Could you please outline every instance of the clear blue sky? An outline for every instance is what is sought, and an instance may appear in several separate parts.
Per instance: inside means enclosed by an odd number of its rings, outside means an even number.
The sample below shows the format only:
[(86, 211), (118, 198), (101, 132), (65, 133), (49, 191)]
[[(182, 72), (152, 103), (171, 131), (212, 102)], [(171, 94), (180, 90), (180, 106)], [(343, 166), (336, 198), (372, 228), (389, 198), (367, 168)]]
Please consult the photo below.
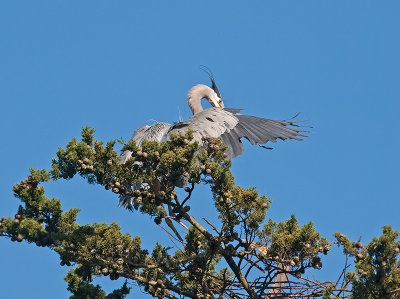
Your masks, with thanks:
[[(0, 108), (1, 144), (0, 217), (14, 215), (19, 203), (13, 196), (12, 185), (26, 177), (30, 167), (49, 169), (51, 157), (74, 136), (79, 137), (81, 128), (87, 125), (95, 127), (98, 140), (108, 140), (120, 137), (128, 140), (135, 129), (154, 120), (170, 122), (177, 121), (180, 112), (183, 118), (191, 117), (186, 102), (186, 92), (195, 84), (208, 82), (207, 75), (198, 68), (202, 63), (212, 69), (226, 106), (245, 109), (244, 113), (275, 119), (288, 118), (299, 112), (314, 128), (310, 138), (302, 142), (279, 142), (271, 152), (245, 143), (245, 154), (232, 161), (237, 183), (243, 186), (255, 186), (274, 201), (268, 217), (278, 220), (287, 219), (294, 212), (301, 223), (313, 221), (320, 232), (332, 240), (333, 232), (340, 231), (352, 238), (367, 241), (379, 234), (383, 225), (390, 224), (400, 231), (399, 169), (400, 65), (399, 17), (400, 7), (399, 1), (259, 1), (247, 2), (239, 1), (98, 1), (0, 1)], [(69, 268), (59, 266), (59, 257), (48, 249), (25, 243), (15, 243), (0, 237), (0, 298), (65, 298), (69, 296), (63, 278)], [(143, 247), (150, 249), (157, 240), (172, 245), (164, 232), (145, 216), (118, 209), (116, 196), (97, 186), (89, 185), (78, 177), (71, 181), (46, 184), (47, 196), (60, 198), (65, 209), (76, 207), (83, 209), (78, 219), (80, 223), (118, 221), (124, 232), (143, 235)], [(192, 209), (198, 208), (196, 215), (206, 214), (214, 220), (213, 206), (208, 188), (202, 186), (193, 198)], [(344, 262), (343, 258), (324, 259), (327, 268), (322, 277), (333, 279)], [(109, 282), (108, 278), (96, 281), (105, 284), (108, 291), (121, 283)], [(135, 288), (130, 298), (149, 298)]]

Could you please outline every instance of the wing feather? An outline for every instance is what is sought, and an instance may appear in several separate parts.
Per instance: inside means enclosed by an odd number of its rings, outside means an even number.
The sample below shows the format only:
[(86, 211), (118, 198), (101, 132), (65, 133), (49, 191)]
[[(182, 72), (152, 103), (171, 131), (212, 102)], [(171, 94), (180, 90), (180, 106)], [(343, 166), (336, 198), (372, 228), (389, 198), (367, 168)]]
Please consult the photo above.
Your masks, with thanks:
[(174, 125), (169, 129), (167, 134), (162, 138), (162, 141), (170, 139), (170, 134), (185, 134), (190, 127), (194, 132), (194, 136), (193, 141), (201, 142), (202, 137), (219, 137), (226, 132), (234, 128), (238, 124), (238, 119), (231, 113), (220, 108), (215, 108), (213, 107), (198, 113), (188, 120)]
[(285, 140), (289, 139), (302, 140), (301, 137), (308, 137), (301, 133), (305, 131), (294, 128), (299, 126), (295, 123), (290, 121), (278, 121), (252, 116), (240, 114), (241, 109), (227, 108), (223, 109), (217, 108), (210, 108), (194, 115), (194, 116), (187, 121), (178, 123), (170, 127), (166, 134), (162, 137), (162, 141), (170, 139), (170, 133), (177, 134), (186, 133), (190, 127), (194, 132), (194, 141), (201, 142), (203, 137), (219, 137), (229, 147), (227, 153), (230, 158), (235, 157), (243, 153), (243, 146), (240, 138), (246, 138), (252, 144), (264, 144), (268, 142), (276, 142), (278, 139)]
[(265, 142), (280, 139), (284, 140), (289, 139), (303, 140), (298, 136), (307, 137), (300, 132), (304, 131), (287, 126), (292, 124), (291, 122), (283, 121), (278, 121), (251, 116), (245, 115), (238, 114), (240, 115), (234, 115), (239, 119), (239, 123), (248, 128), (253, 128), (257, 132), (261, 133), (265, 138), (261, 139), (266, 140)]
[(221, 135), (221, 139), (224, 144), (228, 146), (228, 149), (225, 151), (230, 159), (237, 156), (243, 153), (244, 151), (242, 143), (240, 139), (239, 131), (235, 128), (229, 131), (228, 131)]
[[(160, 142), (162, 138), (171, 127), (172, 125), (167, 123), (159, 122), (160, 123), (153, 124), (153, 125), (146, 128), (144, 127), (139, 129), (134, 132), (131, 138), (131, 140), (135, 140), (137, 146), (141, 147), (143, 140), (154, 141)], [(120, 159), (122, 163), (124, 163), (131, 157), (132, 153), (131, 151), (127, 150), (126, 151), (124, 146), (121, 151)]]

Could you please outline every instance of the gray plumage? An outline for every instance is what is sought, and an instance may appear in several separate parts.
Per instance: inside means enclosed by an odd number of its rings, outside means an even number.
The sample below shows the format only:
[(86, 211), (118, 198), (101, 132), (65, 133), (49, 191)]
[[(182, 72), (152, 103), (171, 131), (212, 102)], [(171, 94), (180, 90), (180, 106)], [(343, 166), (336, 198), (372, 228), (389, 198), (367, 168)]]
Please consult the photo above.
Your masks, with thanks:
[(195, 114), (193, 117), (186, 121), (178, 123), (170, 127), (165, 135), (162, 137), (161, 141), (169, 140), (171, 133), (175, 134), (186, 133), (190, 127), (194, 132), (193, 136), (193, 141), (201, 142), (204, 137), (212, 137), (221, 138), (222, 142), (229, 147), (226, 151), (228, 158), (233, 158), (243, 153), (244, 150), (241, 139), (245, 138), (253, 145), (257, 144), (262, 145), (269, 141), (274, 142), (278, 139), (285, 140), (289, 139), (302, 140), (300, 137), (307, 137), (301, 133), (305, 131), (293, 128), (297, 126), (294, 122), (286, 121), (278, 121), (246, 115), (240, 114), (241, 109), (234, 109), (213, 107)]
[[(304, 131), (297, 129), (298, 125), (290, 121), (278, 121), (240, 114), (241, 109), (224, 108), (221, 96), (212, 77), (212, 88), (204, 85), (196, 85), (188, 92), (188, 104), (193, 113), (192, 117), (186, 121), (177, 123), (173, 125), (166, 123), (157, 123), (150, 126), (145, 126), (135, 131), (131, 139), (136, 141), (136, 145), (141, 146), (143, 140), (162, 142), (170, 139), (170, 134), (185, 134), (190, 127), (193, 131), (193, 138), (192, 143), (196, 141), (202, 144), (203, 137), (212, 137), (221, 138), (222, 142), (228, 146), (226, 152), (228, 158), (233, 158), (243, 153), (244, 150), (241, 139), (245, 138), (253, 145), (257, 144), (262, 145), (269, 141), (274, 142), (278, 139), (284, 140), (288, 139), (303, 140), (299, 137), (307, 137), (302, 134)], [(156, 182), (137, 182), (134, 186), (126, 185), (127, 190), (133, 191), (138, 189), (147, 190), (152, 187), (155, 193), (160, 192), (160, 181)], [(139, 204), (135, 200), (135, 198), (127, 195), (120, 195), (120, 202), (119, 206), (128, 209), (138, 208)], [(184, 241), (170, 219), (176, 220), (171, 210), (171, 206), (168, 206), (171, 218), (164, 218), (167, 224), (175, 234), (179, 240)], [(132, 152), (123, 148), (121, 155), (121, 162), (124, 163), (132, 156)], [(201, 101), (203, 98), (207, 99), (213, 107), (205, 110), (201, 107)], [(177, 187), (185, 187), (188, 181), (188, 177), (182, 177), (176, 184)], [(135, 161), (134, 164), (140, 166), (142, 162)]]
[[(145, 126), (135, 131), (131, 139), (135, 140), (137, 145), (140, 147), (143, 140), (151, 140), (159, 142), (170, 140), (170, 134), (175, 134), (186, 133), (190, 127), (194, 132), (192, 142), (198, 141), (201, 145), (203, 137), (214, 137), (221, 138), (222, 142), (229, 147), (226, 151), (228, 158), (233, 158), (243, 153), (242, 139), (245, 138), (253, 145), (262, 145), (268, 142), (275, 142), (279, 139), (284, 140), (302, 140), (305, 131), (298, 129), (299, 125), (291, 121), (278, 121), (252, 116), (240, 114), (241, 109), (225, 108), (217, 88), (214, 81), (212, 79), (213, 88), (203, 85), (196, 85), (188, 92), (188, 104), (194, 114), (190, 119), (173, 125), (166, 123), (157, 123), (150, 126)], [(127, 196), (121, 195), (120, 200), (120, 204), (126, 208), (131, 208), (133, 199)], [(124, 164), (131, 157), (132, 152), (123, 148), (121, 155), (121, 160)], [(201, 98), (207, 99), (213, 107), (205, 110), (201, 107)], [(148, 183), (140, 182), (131, 188), (132, 190), (149, 188)], [(177, 185), (179, 187), (185, 187), (187, 183), (187, 178), (182, 178)]]
[[(173, 125), (166, 123), (160, 122), (150, 126), (145, 126), (135, 131), (131, 138), (131, 140), (135, 140), (137, 146), (141, 147), (142, 142), (143, 140), (160, 142), (165, 134), (166, 134), (171, 127)], [(131, 151), (127, 150), (124, 149), (126, 148), (122, 148), (122, 152), (120, 158), (122, 163), (124, 163), (131, 157), (132, 153)]]

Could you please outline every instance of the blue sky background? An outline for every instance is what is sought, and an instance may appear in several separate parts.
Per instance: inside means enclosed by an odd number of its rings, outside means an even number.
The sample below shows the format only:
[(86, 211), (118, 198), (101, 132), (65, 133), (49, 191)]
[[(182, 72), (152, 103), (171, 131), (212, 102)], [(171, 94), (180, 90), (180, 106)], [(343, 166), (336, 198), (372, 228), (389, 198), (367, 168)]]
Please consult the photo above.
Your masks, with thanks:
[[(112, 1), (1, 1), (0, 6), (0, 114), (2, 166), (0, 170), (0, 217), (15, 215), (19, 202), (13, 197), (12, 185), (26, 177), (30, 167), (49, 169), (51, 157), (74, 136), (79, 138), (81, 127), (88, 125), (96, 128), (96, 138), (104, 141), (121, 137), (128, 140), (135, 129), (155, 121), (177, 122), (180, 112), (184, 120), (192, 115), (186, 103), (186, 93), (195, 83), (209, 84), (208, 76), (198, 68), (202, 63), (212, 69), (226, 106), (245, 109), (244, 113), (274, 119), (285, 119), (299, 112), (315, 128), (309, 138), (302, 142), (279, 142), (271, 152), (245, 143), (245, 153), (234, 160), (232, 169), (237, 183), (245, 187), (255, 186), (274, 201), (267, 216), (282, 221), (295, 213), (302, 225), (312, 220), (320, 233), (332, 240), (334, 232), (339, 231), (354, 239), (368, 240), (381, 233), (382, 225), (391, 224), (399, 231), (399, 166), (400, 67), (399, 16), (399, 1), (255, 1), (251, 2), (233, 1)], [(69, 267), (60, 267), (58, 255), (48, 249), (25, 243), (14, 243), (0, 237), (0, 298), (65, 298), (69, 296), (64, 279)], [(118, 209), (116, 196), (79, 178), (46, 184), (47, 196), (61, 198), (64, 209), (76, 207), (83, 209), (78, 218), (79, 223), (118, 221), (124, 232), (142, 236), (143, 247), (151, 249), (157, 240), (173, 246), (163, 231), (148, 217)], [(208, 187), (200, 187), (191, 202), (196, 217), (206, 214), (213, 221), (215, 214)], [(337, 253), (323, 260), (325, 269), (314, 274), (324, 279), (336, 279), (344, 262), (339, 250), (332, 250)], [(122, 282), (110, 282), (107, 278), (95, 280), (109, 291)], [(129, 298), (149, 298), (135, 287)]]

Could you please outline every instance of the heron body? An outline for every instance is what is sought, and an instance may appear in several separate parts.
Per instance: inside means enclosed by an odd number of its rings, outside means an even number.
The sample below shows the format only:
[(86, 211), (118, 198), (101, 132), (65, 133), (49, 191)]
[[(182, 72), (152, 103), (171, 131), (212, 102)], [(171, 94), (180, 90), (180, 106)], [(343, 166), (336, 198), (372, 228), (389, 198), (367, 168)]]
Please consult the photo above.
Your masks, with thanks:
[[(193, 132), (193, 137), (192, 142), (197, 142), (201, 143), (204, 137), (210, 137), (221, 138), (222, 142), (228, 146), (226, 153), (228, 158), (233, 158), (243, 153), (244, 150), (241, 139), (245, 138), (252, 144), (262, 145), (268, 142), (275, 142), (279, 139), (284, 140), (289, 139), (302, 140), (301, 137), (306, 137), (294, 122), (288, 121), (278, 121), (252, 116), (240, 114), (241, 109), (225, 108), (220, 94), (211, 76), (212, 87), (200, 84), (192, 87), (188, 94), (188, 104), (193, 114), (191, 118), (185, 121), (174, 124), (170, 124), (161, 122), (149, 126), (145, 126), (135, 131), (131, 139), (136, 141), (136, 145), (140, 147), (144, 140), (162, 142), (170, 139), (171, 134), (185, 134), (190, 128)], [(138, 204), (134, 201), (134, 198), (127, 195), (120, 195), (120, 206), (130, 209)], [(140, 182), (133, 186), (125, 186), (133, 191), (137, 189), (147, 189), (152, 187), (146, 182)], [(125, 163), (132, 155), (131, 151), (123, 148), (121, 155), (121, 162)], [(177, 237), (182, 241), (182, 239), (169, 218), (164, 219), (168, 225), (174, 232)], [(208, 100), (213, 107), (204, 110), (200, 103), (203, 98)], [(177, 182), (177, 187), (185, 187), (187, 183), (187, 178), (183, 178)], [(150, 182), (152, 185), (160, 187), (159, 183)], [(170, 215), (173, 215), (170, 205), (169, 207)], [(134, 162), (138, 164), (142, 162)]]
[[(134, 132), (130, 140), (135, 140), (139, 148), (144, 140), (162, 142), (170, 139), (171, 134), (185, 134), (190, 128), (193, 132), (193, 137), (192, 142), (197, 142), (201, 143), (204, 137), (212, 137), (221, 138), (222, 142), (228, 146), (226, 153), (228, 158), (234, 158), (244, 152), (242, 141), (243, 138), (247, 139), (252, 145), (260, 145), (270, 142), (275, 142), (279, 139), (284, 140), (302, 140), (301, 137), (306, 137), (303, 130), (299, 130), (297, 124), (293, 122), (284, 120), (280, 121), (240, 114), (241, 109), (225, 108), (219, 92), (212, 77), (212, 88), (205, 85), (200, 84), (191, 88), (188, 94), (188, 104), (193, 114), (191, 118), (185, 121), (172, 124), (162, 122), (156, 123), (150, 126), (144, 126)], [(132, 155), (131, 151), (123, 148), (121, 155), (121, 162), (125, 163)], [(125, 207), (130, 207), (129, 203), (132, 199), (123, 195), (119, 204)], [(204, 110), (200, 103), (203, 98), (207, 100), (213, 107)], [(149, 185), (145, 183), (140, 183), (132, 187), (134, 190), (138, 188), (149, 188)], [(177, 187), (185, 187), (187, 180), (181, 179)]]
[[(170, 133), (175, 134), (186, 133), (190, 127), (194, 132), (194, 137), (192, 141), (196, 141), (200, 142), (205, 137), (214, 137), (221, 138), (222, 142), (228, 146), (227, 153), (229, 158), (233, 158), (243, 153), (244, 151), (241, 139), (244, 138), (254, 145), (258, 144), (261, 145), (269, 142), (276, 142), (278, 139), (285, 140), (289, 139), (302, 140), (301, 137), (307, 137), (302, 133), (305, 131), (297, 129), (298, 125), (293, 122), (284, 120), (280, 121), (240, 114), (241, 109), (224, 108), (222, 100), (213, 80), (212, 82), (215, 89), (201, 84), (195, 86), (188, 92), (188, 104), (194, 114), (190, 119), (173, 125), (166, 123), (157, 123), (151, 126), (145, 126), (135, 131), (131, 139), (135, 140), (137, 145), (140, 146), (143, 140), (152, 140), (160, 142), (170, 139)], [(131, 156), (132, 152), (122, 149), (121, 160), (123, 163)], [(201, 107), (201, 101), (203, 98), (207, 99), (213, 107), (205, 110)]]

